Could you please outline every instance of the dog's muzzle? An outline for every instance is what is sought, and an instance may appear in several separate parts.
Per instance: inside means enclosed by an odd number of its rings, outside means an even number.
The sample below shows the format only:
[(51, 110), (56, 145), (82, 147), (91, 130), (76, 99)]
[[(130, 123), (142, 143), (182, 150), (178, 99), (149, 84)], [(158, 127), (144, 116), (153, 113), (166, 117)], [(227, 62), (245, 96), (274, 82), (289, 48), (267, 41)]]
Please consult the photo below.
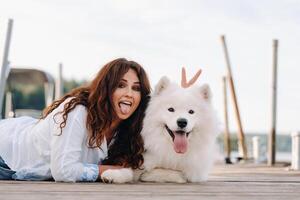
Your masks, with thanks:
[(175, 131), (172, 131), (166, 124), (165, 127), (171, 137), (172, 138), (174, 151), (179, 154), (185, 154), (188, 148), (188, 135), (191, 133), (180, 129)]
[[(174, 133), (166, 124), (165, 127), (167, 131), (171, 137), (174, 142), (175, 137)], [(185, 135), (185, 133), (187, 138), (191, 132), (190, 130), (190, 132), (186, 132), (182, 130), (178, 130), (176, 131), (175, 132), (175, 133), (181, 135)]]

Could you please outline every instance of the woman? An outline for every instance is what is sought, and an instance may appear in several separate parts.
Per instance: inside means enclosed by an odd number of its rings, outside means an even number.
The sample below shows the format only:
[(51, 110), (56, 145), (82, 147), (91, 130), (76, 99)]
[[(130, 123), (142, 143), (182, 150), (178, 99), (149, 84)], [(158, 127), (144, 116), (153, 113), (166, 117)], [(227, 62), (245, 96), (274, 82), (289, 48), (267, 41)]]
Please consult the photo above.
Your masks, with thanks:
[[(2, 120), (0, 124), (0, 179), (31, 180), (48, 180), (52, 178), (56, 181), (72, 182), (83, 181), (95, 181), (100, 178), (102, 173), (108, 169), (118, 169), (123, 167), (138, 168), (143, 164), (143, 142), (140, 134), (145, 109), (149, 98), (150, 86), (148, 78), (143, 68), (136, 62), (120, 58), (107, 63), (88, 86), (75, 89), (45, 109), (42, 118), (38, 120), (26, 117)], [(187, 82), (184, 68), (182, 74), (182, 86), (187, 87), (195, 82), (201, 72), (200, 69), (191, 81)]]
[(0, 168), (0, 179), (35, 180), (45, 180), (53, 178), (57, 181), (75, 182), (80, 181), (95, 181), (100, 177), (101, 173), (107, 169), (126, 167), (137, 168), (143, 163), (143, 143), (140, 134), (143, 117), (150, 91), (150, 86), (148, 78), (143, 68), (136, 62), (120, 58), (110, 62), (103, 67), (93, 81), (87, 86), (76, 89), (67, 94), (61, 99), (55, 102), (45, 110), (41, 119), (37, 120), (27, 117), (3, 120), (0, 123)]

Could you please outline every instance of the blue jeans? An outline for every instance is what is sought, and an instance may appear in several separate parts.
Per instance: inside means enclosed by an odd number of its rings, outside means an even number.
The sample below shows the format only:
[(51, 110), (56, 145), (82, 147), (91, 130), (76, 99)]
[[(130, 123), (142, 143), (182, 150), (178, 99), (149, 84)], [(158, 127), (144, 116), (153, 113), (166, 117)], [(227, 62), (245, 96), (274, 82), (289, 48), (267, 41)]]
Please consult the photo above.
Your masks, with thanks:
[(4, 161), (0, 155), (0, 180), (13, 180), (12, 175), (16, 172), (12, 170), (11, 170)]

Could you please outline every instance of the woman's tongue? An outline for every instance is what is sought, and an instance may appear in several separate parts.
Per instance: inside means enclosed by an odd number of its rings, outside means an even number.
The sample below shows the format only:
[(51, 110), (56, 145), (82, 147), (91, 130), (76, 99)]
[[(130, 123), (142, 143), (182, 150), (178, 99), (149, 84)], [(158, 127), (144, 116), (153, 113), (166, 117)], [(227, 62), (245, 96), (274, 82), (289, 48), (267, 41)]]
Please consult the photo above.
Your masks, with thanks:
[(122, 103), (120, 103), (120, 107), (121, 113), (125, 115), (129, 114), (130, 110), (130, 106), (126, 104)]

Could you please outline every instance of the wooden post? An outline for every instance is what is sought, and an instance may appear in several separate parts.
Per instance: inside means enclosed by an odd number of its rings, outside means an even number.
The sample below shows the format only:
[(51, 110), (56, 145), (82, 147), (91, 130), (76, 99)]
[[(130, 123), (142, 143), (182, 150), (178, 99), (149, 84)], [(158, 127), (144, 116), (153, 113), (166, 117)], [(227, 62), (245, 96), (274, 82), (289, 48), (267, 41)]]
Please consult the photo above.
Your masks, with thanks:
[(223, 79), (223, 87), (224, 105), (224, 121), (225, 125), (224, 134), (224, 144), (225, 158), (225, 162), (226, 164), (230, 164), (232, 163), (230, 157), (231, 152), (230, 139), (229, 125), (228, 120), (228, 112), (227, 105), (228, 107), (227, 98), (227, 91), (226, 76), (224, 76)]
[(240, 116), (237, 98), (236, 96), (234, 84), (233, 77), (232, 75), (230, 62), (227, 48), (224, 34), (222, 37), (221, 35), (221, 40), (223, 45), (224, 55), (225, 53), (225, 58), (227, 66), (227, 76), (229, 81), (229, 85), (231, 90), (231, 95), (233, 100), (235, 113), (236, 118), (238, 126), (238, 132), (239, 142), (238, 140), (239, 151), (242, 155), (245, 160), (247, 159), (247, 148), (245, 143), (245, 139)]
[(292, 132), (291, 136), (292, 142), (292, 156), (291, 169), (296, 170), (300, 170), (300, 132)]
[(263, 162), (264, 160), (264, 159), (266, 152), (264, 152), (262, 146), (261, 137), (259, 136), (256, 136), (252, 137), (252, 151), (254, 163), (258, 164), (259, 163)]
[(273, 40), (273, 64), (272, 83), (272, 100), (271, 104), (272, 108), (271, 109), (271, 128), (269, 136), (268, 155), (268, 165), (272, 166), (273, 165), (275, 164), (276, 160), (276, 118), (277, 98), (277, 72), (278, 44), (278, 40)]
[(1, 71), (0, 78), (0, 120), (2, 117), (2, 111), (4, 95), (5, 91), (6, 81), (9, 70), (9, 63), (8, 59), (9, 53), (10, 43), (12, 31), (13, 24), (13, 20), (9, 18), (8, 23), (6, 38), (5, 45), (3, 58)]
[(58, 76), (56, 80), (55, 87), (55, 100), (56, 100), (60, 99), (63, 95), (63, 80), (62, 71), (63, 67), (62, 63), (59, 63), (58, 70)]
[(12, 97), (12, 93), (10, 91), (6, 93), (5, 109), (5, 118), (10, 118), (14, 117), (14, 113)]

